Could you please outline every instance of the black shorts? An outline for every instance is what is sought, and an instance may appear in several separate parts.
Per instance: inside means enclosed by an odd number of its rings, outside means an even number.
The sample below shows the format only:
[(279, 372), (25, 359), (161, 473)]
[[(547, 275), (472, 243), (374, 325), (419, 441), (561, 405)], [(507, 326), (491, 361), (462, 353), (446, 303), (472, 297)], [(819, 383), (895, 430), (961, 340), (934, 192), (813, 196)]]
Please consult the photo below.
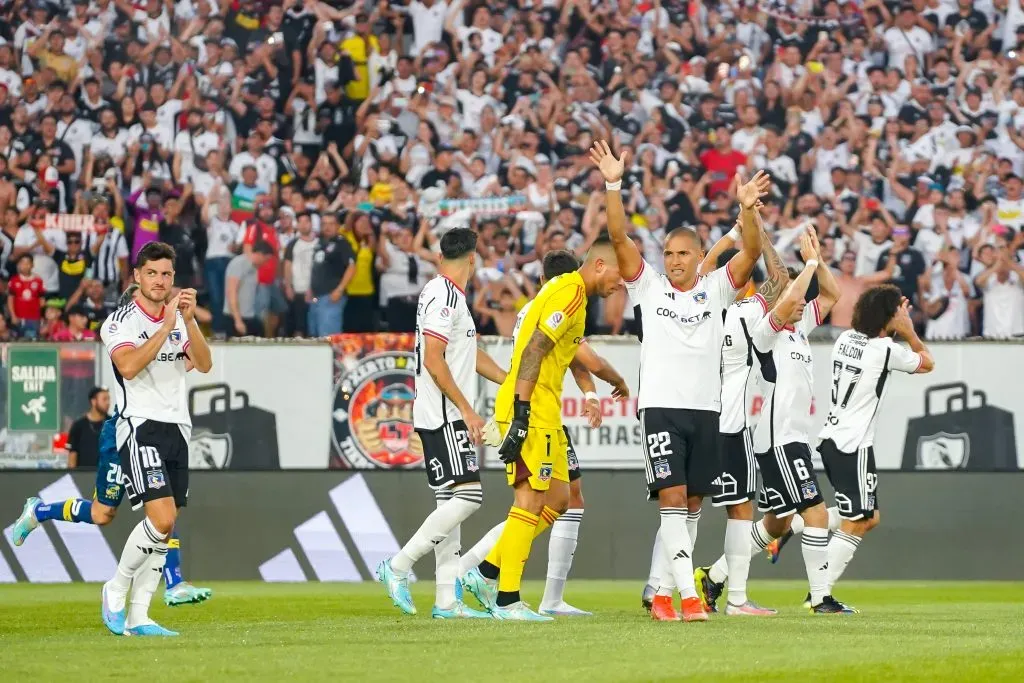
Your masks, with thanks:
[(834, 489), (837, 508), (841, 517), (850, 520), (870, 519), (879, 508), (877, 490), (877, 471), (873, 447), (864, 447), (853, 453), (841, 452), (830, 438), (821, 442), (818, 449), (827, 475)]
[(753, 450), (751, 433), (748, 428), (737, 434), (723, 434), (721, 438), (721, 454), (722, 472), (717, 482), (722, 490), (712, 498), (712, 506), (735, 505), (755, 500), (757, 488), (757, 469)]
[(565, 434), (567, 442), (568, 476), (570, 483), (580, 479), (582, 475), (579, 466), (578, 458), (569, 432), (567, 428), (563, 425), (563, 430)]
[(416, 429), (422, 443), (428, 484), (433, 490), (474, 482), (480, 482), (479, 460), (476, 450), (471, 441), (465, 421), (459, 420), (447, 424), (436, 430)]
[(721, 493), (721, 488), (714, 483), (721, 476), (719, 418), (718, 412), (683, 409), (645, 408), (639, 414), (643, 439), (646, 478), (650, 500), (657, 500), (659, 490), (677, 486), (687, 486), (687, 495), (712, 495)]
[(147, 502), (173, 496), (176, 507), (184, 507), (187, 503), (189, 484), (189, 447), (180, 425), (137, 418), (124, 418), (129, 427), (128, 437), (118, 450), (124, 477), (125, 487), (132, 509), (137, 509)]
[(771, 512), (777, 517), (786, 517), (824, 502), (813, 467), (812, 456), (807, 444), (794, 442), (778, 447), (767, 453), (758, 453), (756, 457), (762, 478), (762, 486), (759, 496), (759, 509), (762, 513)]

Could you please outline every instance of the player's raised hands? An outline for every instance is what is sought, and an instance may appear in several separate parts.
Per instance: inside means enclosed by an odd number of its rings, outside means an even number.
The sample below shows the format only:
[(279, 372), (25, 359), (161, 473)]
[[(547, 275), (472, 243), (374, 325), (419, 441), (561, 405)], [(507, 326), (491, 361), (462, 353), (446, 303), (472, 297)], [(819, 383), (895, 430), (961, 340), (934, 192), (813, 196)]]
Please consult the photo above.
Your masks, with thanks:
[(911, 307), (909, 300), (903, 296), (900, 306), (895, 315), (890, 325), (890, 329), (904, 337), (908, 336), (908, 331), (913, 331), (914, 324), (910, 315)]
[(186, 323), (191, 323), (194, 319), (196, 307), (196, 289), (187, 288), (181, 290), (178, 296), (178, 308), (181, 312)]
[(616, 158), (612, 152), (607, 142), (603, 140), (600, 140), (595, 142), (590, 150), (589, 155), (592, 161), (601, 172), (605, 182), (612, 183), (620, 181), (624, 175), (625, 165), (628, 159), (628, 150), (623, 150), (620, 158)]
[(805, 264), (809, 261), (816, 260), (818, 255), (815, 249), (812, 234), (810, 228), (803, 228), (799, 236), (799, 245), (800, 255)]
[(172, 330), (176, 323), (177, 313), (179, 309), (180, 293), (173, 297), (170, 301), (165, 304), (163, 320), (163, 326)]
[(758, 200), (768, 194), (771, 184), (771, 178), (765, 171), (759, 170), (750, 180), (749, 182), (743, 183), (742, 178), (738, 172), (736, 176), (737, 187), (737, 198), (743, 208), (752, 209), (756, 207)]

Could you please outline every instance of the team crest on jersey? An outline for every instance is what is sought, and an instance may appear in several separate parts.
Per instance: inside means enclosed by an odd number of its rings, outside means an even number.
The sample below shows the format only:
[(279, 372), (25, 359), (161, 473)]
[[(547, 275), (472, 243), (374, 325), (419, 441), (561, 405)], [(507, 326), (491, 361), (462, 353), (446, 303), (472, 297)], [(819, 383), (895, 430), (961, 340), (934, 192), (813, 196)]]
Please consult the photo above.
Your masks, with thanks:
[(472, 472), (477, 472), (479, 469), (478, 459), (476, 455), (472, 454), (473, 455), (465, 455), (465, 464), (467, 471)]
[(568, 469), (571, 471), (575, 471), (579, 469), (578, 458), (573, 448), (569, 447), (567, 451)]
[(119, 485), (114, 484), (107, 486), (105, 490), (105, 494), (106, 498), (111, 499), (115, 499), (121, 494), (121, 490)]
[(812, 481), (801, 482), (801, 492), (804, 500), (809, 500), (815, 498), (818, 494), (818, 489), (816, 483)]
[(171, 344), (176, 346), (181, 343), (182, 337), (180, 330), (175, 329), (170, 333), (168, 338)]
[(970, 436), (966, 433), (951, 434), (942, 431), (929, 436), (919, 438), (917, 449), (917, 470), (938, 470), (961, 469), (966, 467), (970, 454)]
[(693, 300), (699, 305), (703, 305), (707, 300), (707, 296), (706, 292), (702, 290), (697, 292), (693, 294)]
[(159, 470), (152, 470), (147, 473), (146, 481), (148, 489), (158, 489), (163, 488), (166, 484), (163, 472)]
[(659, 479), (665, 479), (672, 475), (670, 466), (667, 460), (662, 459), (660, 460), (656, 460), (653, 464), (655, 477)]
[(452, 309), (448, 307), (442, 307), (439, 312), (440, 317), (444, 319), (450, 318), (452, 314)]
[(395, 351), (371, 354), (357, 359), (353, 366), (343, 370), (336, 385), (333, 415), (333, 441), (336, 449), (351, 467), (406, 468), (420, 466), (423, 462), (422, 445), (413, 428), (414, 373), (415, 357), (412, 353)]
[(553, 468), (551, 464), (542, 464), (540, 468), (538, 473), (538, 477), (540, 481), (548, 481), (551, 479)]

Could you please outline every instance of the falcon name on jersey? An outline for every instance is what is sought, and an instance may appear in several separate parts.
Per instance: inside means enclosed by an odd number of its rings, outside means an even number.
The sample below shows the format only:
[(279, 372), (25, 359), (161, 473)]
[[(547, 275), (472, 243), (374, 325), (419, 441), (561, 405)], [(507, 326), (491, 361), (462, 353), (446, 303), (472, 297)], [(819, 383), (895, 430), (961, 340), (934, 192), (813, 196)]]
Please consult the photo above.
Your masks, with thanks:
[(887, 337), (870, 338), (854, 330), (847, 330), (842, 333), (835, 343), (831, 355), (832, 377), (830, 396), (830, 408), (823, 427), (819, 434), (819, 440), (831, 439), (842, 453), (856, 453), (859, 449), (873, 446), (878, 409), (888, 389), (888, 378), (892, 370), (912, 374), (919, 369), (923, 360), (919, 354)]
[(813, 300), (804, 310), (803, 317), (796, 325), (776, 328), (771, 315), (764, 316), (757, 324), (752, 332), (752, 343), (759, 356), (766, 392), (761, 417), (755, 429), (753, 441), (755, 453), (766, 453), (777, 447), (792, 443), (808, 443), (811, 424), (810, 412), (813, 398), (813, 360), (808, 336), (821, 321), (817, 300)]
[[(191, 427), (186, 382), (186, 362), (189, 345), (187, 326), (179, 310), (175, 326), (154, 359), (132, 379), (124, 378), (113, 363), (113, 371), (117, 384), (114, 400), (121, 418), (118, 422), (118, 444), (122, 443), (120, 425), (131, 418), (136, 418)], [(101, 338), (111, 358), (118, 349), (140, 347), (163, 326), (163, 310), (157, 318), (151, 317), (134, 301), (115, 310), (104, 322), (101, 328)]]
[(417, 312), (416, 337), (415, 397), (413, 405), (414, 428), (434, 430), (446, 424), (464, 419), (455, 405), (445, 397), (424, 365), (425, 341), (428, 336), (448, 344), (443, 355), (453, 378), (470, 405), (475, 405), (477, 396), (476, 365), (477, 348), (475, 323), (468, 307), (464, 291), (448, 278), (438, 275), (427, 283), (419, 296)]
[(665, 275), (659, 274), (647, 261), (642, 261), (640, 270), (626, 285), (631, 301), (640, 307), (642, 332), (638, 408), (666, 408), (719, 411), (721, 407), (721, 357), (724, 334), (723, 312), (734, 300), (737, 289), (726, 266), (699, 277), (693, 287), (686, 291), (676, 289)]
[(768, 304), (762, 295), (758, 294), (730, 305), (725, 313), (724, 336), (722, 351), (722, 403), (720, 421), (720, 432), (724, 434), (736, 434), (741, 432), (748, 426), (749, 420), (747, 409), (747, 391), (751, 370), (755, 369), (755, 355), (749, 340), (754, 327), (768, 312)]

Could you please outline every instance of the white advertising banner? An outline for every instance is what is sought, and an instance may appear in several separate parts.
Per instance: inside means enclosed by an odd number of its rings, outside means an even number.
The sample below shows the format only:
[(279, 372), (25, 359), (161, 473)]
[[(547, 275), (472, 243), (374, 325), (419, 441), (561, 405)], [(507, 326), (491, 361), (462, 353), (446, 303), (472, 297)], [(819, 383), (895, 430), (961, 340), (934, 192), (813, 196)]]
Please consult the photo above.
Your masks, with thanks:
[[(328, 469), (331, 450), (332, 419), (331, 410), (334, 391), (332, 347), (327, 344), (213, 344), (213, 370), (205, 374), (194, 371), (187, 374), (193, 429), (190, 447), (190, 467), (196, 469), (264, 470), (269, 469)], [(112, 389), (117, 385), (107, 354), (101, 353), (100, 383)]]
[[(878, 415), (875, 451), (878, 469), (935, 470), (965, 469), (982, 471), (1024, 469), (1024, 434), (1015, 427), (1015, 415), (1024, 413), (1023, 369), (1024, 345), (1013, 343), (966, 342), (930, 344), (937, 363), (934, 372), (924, 375), (892, 374), (889, 379), (889, 391)], [(639, 344), (634, 338), (597, 338), (589, 339), (594, 349), (611, 363), (628, 382), (633, 393), (628, 401), (610, 399), (610, 387), (598, 381), (605, 423), (598, 429), (589, 428), (581, 413), (582, 395), (568, 373), (563, 396), (563, 419), (573, 438), (581, 467), (629, 469), (642, 467), (640, 431), (636, 416), (636, 394), (639, 371)], [(815, 400), (811, 407), (816, 430), (823, 423), (829, 402), (832, 380), (829, 343), (814, 343)], [(507, 366), (511, 350), (509, 340), (484, 339), (485, 349), (501, 364)], [(756, 423), (764, 400), (760, 389), (752, 382), (747, 410)], [(497, 386), (484, 381), (480, 394), (484, 413), (491, 415)], [(500, 465), (492, 448), (484, 458), (489, 466)], [(665, 372), (682, 372), (686, 369), (666, 368)]]

